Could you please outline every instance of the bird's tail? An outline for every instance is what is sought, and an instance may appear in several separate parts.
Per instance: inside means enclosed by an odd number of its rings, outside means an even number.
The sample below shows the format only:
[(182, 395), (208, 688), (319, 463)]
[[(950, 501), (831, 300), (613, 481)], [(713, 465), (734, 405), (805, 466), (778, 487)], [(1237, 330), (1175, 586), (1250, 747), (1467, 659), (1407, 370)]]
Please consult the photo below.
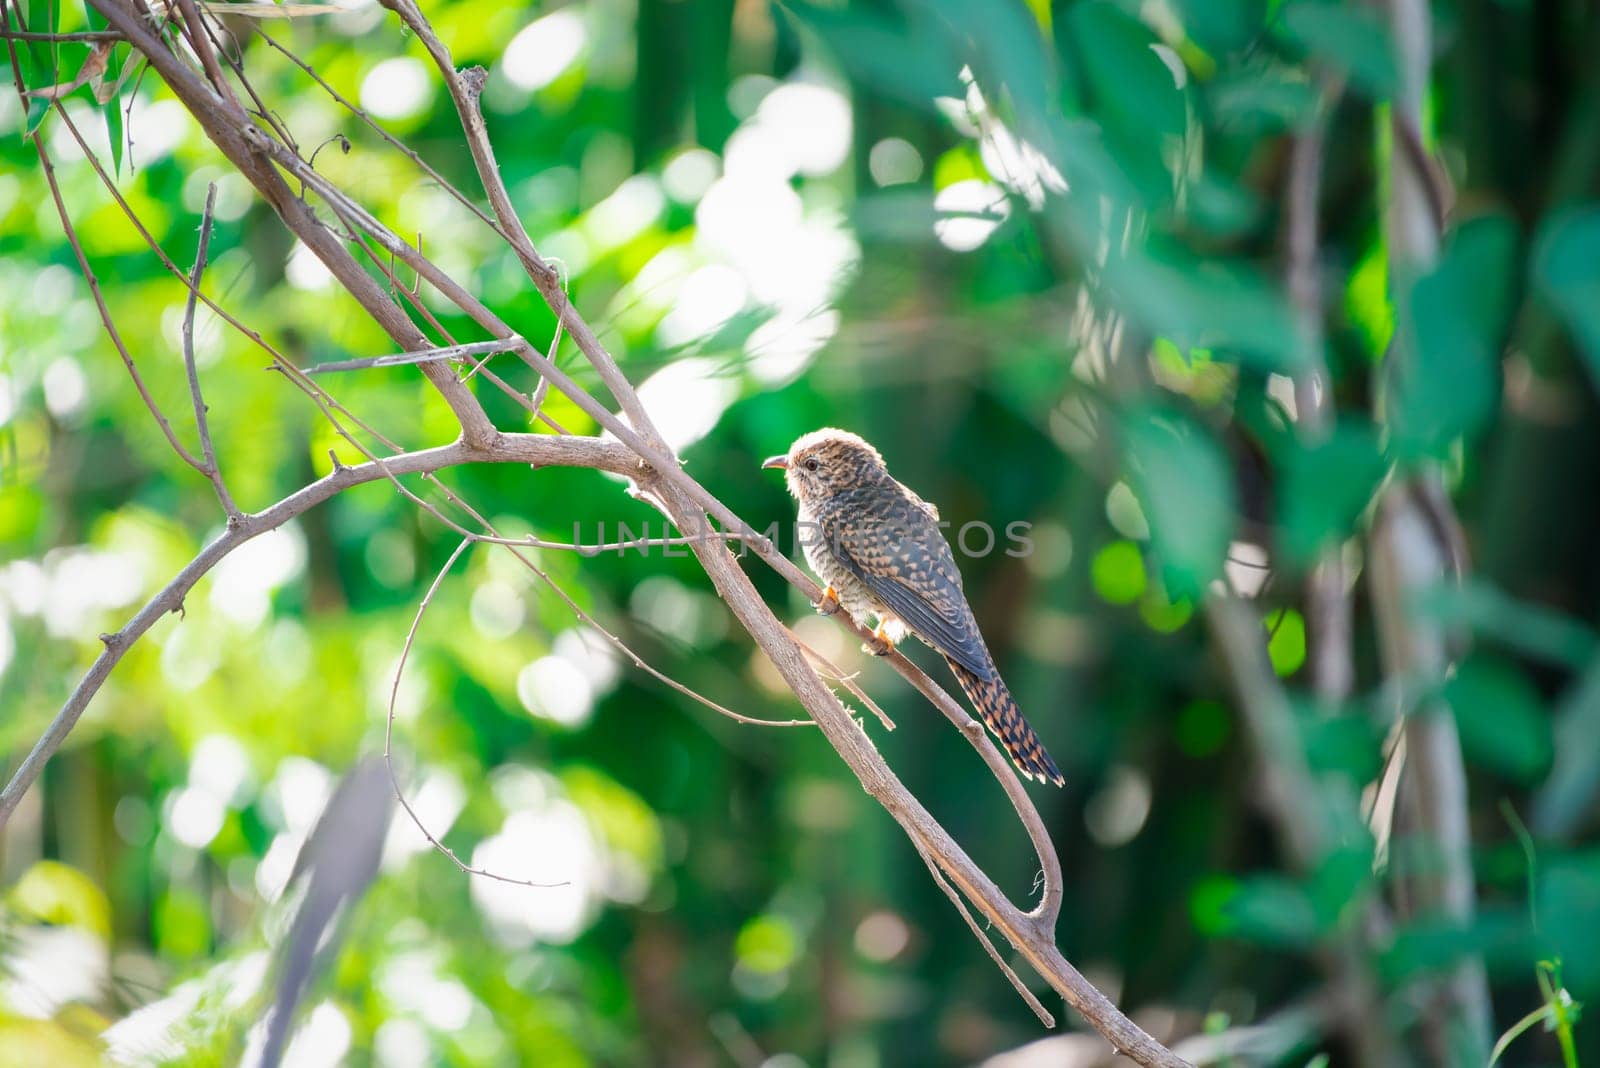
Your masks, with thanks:
[(1025, 777), (1062, 786), (1064, 779), (998, 674), (993, 672), (987, 677), (979, 676), (952, 660), (947, 660), (961, 687), (973, 704), (982, 720), (999, 741), (1017, 767)]

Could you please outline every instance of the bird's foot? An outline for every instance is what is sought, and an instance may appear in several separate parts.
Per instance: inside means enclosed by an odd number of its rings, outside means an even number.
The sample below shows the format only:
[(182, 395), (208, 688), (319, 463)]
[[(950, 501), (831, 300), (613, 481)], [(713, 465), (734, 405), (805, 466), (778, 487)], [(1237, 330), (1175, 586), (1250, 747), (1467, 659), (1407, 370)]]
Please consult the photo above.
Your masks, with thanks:
[(830, 584), (824, 591), (820, 599), (814, 606), (817, 611), (826, 616), (831, 616), (839, 611), (841, 604), (837, 592)]
[(895, 651), (896, 643), (888, 635), (885, 627), (880, 623), (873, 633), (872, 640), (863, 644), (862, 650), (876, 656), (887, 656)]

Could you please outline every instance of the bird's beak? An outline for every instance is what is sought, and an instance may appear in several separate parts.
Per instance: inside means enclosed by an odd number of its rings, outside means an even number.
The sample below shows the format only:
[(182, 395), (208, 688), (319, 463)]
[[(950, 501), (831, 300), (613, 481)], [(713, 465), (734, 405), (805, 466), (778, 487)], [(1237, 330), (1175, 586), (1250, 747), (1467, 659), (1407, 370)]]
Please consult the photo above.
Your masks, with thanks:
[(767, 458), (761, 465), (762, 469), (778, 469), (787, 470), (789, 466), (788, 456), (784, 455), (778, 455)]

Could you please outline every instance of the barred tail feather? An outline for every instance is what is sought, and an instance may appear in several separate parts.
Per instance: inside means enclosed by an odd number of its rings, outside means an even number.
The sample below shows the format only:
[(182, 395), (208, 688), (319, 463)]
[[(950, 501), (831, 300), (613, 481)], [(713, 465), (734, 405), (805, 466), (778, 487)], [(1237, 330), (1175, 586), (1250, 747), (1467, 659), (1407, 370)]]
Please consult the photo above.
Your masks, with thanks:
[(1064, 779), (997, 673), (985, 678), (970, 671), (954, 661), (948, 660), (949, 666), (981, 718), (1025, 777), (1063, 787)]

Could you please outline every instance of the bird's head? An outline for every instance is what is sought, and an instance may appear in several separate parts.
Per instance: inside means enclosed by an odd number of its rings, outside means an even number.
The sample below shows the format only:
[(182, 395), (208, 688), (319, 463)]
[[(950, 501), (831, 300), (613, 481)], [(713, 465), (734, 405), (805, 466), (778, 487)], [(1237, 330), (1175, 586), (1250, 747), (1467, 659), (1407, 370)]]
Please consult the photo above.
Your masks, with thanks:
[(803, 435), (794, 442), (787, 453), (769, 458), (761, 466), (784, 470), (789, 492), (802, 502), (816, 502), (861, 485), (887, 476), (885, 463), (877, 450), (856, 434), (834, 428), (823, 428)]

